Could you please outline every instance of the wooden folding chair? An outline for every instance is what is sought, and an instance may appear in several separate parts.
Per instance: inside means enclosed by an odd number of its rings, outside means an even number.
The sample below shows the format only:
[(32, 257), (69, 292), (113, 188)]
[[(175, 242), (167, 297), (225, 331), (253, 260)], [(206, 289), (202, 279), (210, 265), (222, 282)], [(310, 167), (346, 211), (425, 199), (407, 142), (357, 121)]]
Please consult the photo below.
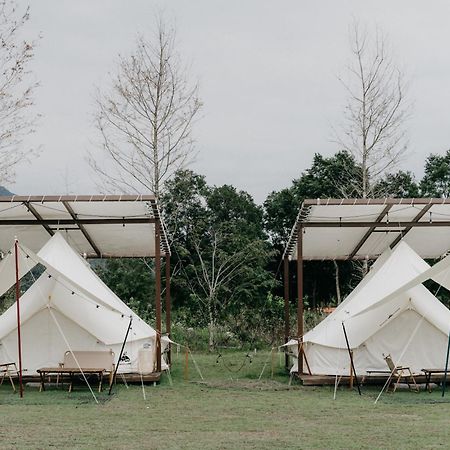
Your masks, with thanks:
[[(10, 378), (9, 379), (14, 392), (16, 392), (16, 390), (13, 379), (12, 380), (12, 375), (17, 375), (18, 371), (17, 370), (16, 363), (0, 363), (0, 386), (2, 385), (5, 378), (6, 377)], [(12, 367), (13, 369), (10, 368)]]
[(395, 392), (398, 386), (402, 379), (404, 380), (411, 390), (411, 384), (413, 384), (415, 391), (419, 393), (419, 388), (414, 377), (414, 376), (409, 367), (395, 365), (390, 354), (383, 356), (391, 372), (391, 379), (390, 386), (396, 379), (394, 386), (393, 392)]

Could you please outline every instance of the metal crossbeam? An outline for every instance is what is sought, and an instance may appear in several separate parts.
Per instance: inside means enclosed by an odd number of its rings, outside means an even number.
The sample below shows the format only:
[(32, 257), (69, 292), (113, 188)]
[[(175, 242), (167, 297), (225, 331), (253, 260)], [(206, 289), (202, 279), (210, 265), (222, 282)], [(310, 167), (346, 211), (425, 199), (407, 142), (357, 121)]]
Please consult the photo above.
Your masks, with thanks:
[(33, 213), (32, 214), (40, 223), (50, 235), (50, 236), (54, 236), (54, 231), (50, 228), (48, 224), (46, 224), (42, 217), (30, 203), (31, 202), (23, 202), (29, 212)]
[[(400, 240), (414, 227), (410, 226), (403, 230), (402, 233), (391, 243), (390, 247), (391, 249), (395, 247)], [(416, 223), (425, 215), (432, 206), (431, 202), (423, 208), (415, 218), (414, 216), (413, 222)], [(432, 225), (432, 223), (430, 224), (428, 225)]]
[[(91, 237), (86, 230), (83, 224), (77, 222), (78, 227), (95, 252), (97, 256), (97, 257), (101, 257), (101, 253), (97, 245), (96, 245)], [(71, 216), (75, 221), (79, 221), (78, 220), (77, 216), (70, 205), (67, 201), (62, 201), (63, 204)]]
[[(349, 255), (348, 259), (352, 259), (369, 238), (376, 228), (376, 226), (371, 226), (368, 231), (367, 231), (363, 237), (355, 247), (353, 251)], [(379, 222), (384, 219), (384, 218), (388, 212), (392, 207), (392, 204), (390, 204), (385, 207), (380, 215), (377, 217), (376, 222)]]

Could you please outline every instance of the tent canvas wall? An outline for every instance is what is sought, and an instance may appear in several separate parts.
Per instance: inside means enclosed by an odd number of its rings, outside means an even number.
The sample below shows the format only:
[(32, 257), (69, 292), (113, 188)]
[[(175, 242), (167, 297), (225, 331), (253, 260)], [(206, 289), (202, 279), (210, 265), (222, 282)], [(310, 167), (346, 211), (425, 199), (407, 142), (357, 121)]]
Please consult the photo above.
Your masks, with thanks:
[[(46, 366), (57, 367), (66, 351), (112, 350), (115, 354), (116, 362), (131, 318), (132, 327), (125, 346), (123, 361), (119, 365), (119, 372), (139, 372), (139, 358), (146, 356), (155, 354), (156, 332), (117, 297), (100, 279), (93, 271), (85, 260), (73, 250), (60, 233), (56, 233), (36, 255), (21, 245), (21, 267), (26, 266), (28, 271), (39, 262), (46, 270), (20, 298), (21, 316), (22, 354), (23, 366), (29, 374), (35, 374), (38, 368)], [(0, 361), (18, 361), (16, 308), (13, 304), (0, 318)], [(8, 283), (3, 280), (11, 276), (11, 269), (1, 269), (12, 262), (4, 259), (0, 267), (1, 287), (5, 285), (10, 286), (14, 283), (14, 278)], [(167, 340), (162, 339), (163, 349), (167, 344)], [(163, 361), (163, 368), (167, 367)]]
[[(348, 375), (350, 371), (350, 361), (342, 326), (344, 322), (353, 354), (356, 372), (365, 374), (367, 370), (387, 370), (387, 366), (383, 358), (383, 354), (390, 354), (395, 363), (410, 366), (414, 372), (427, 367), (444, 367), (447, 343), (450, 324), (450, 312), (429, 290), (419, 283), (408, 284), (430, 269), (429, 265), (402, 240), (393, 250), (388, 249), (377, 260), (369, 273), (335, 311), (313, 329), (304, 335), (304, 349), (312, 374), (323, 375)], [(297, 354), (298, 345), (295, 339), (286, 344)], [(297, 371), (296, 364), (291, 371)], [(406, 285), (407, 289), (400, 289)]]

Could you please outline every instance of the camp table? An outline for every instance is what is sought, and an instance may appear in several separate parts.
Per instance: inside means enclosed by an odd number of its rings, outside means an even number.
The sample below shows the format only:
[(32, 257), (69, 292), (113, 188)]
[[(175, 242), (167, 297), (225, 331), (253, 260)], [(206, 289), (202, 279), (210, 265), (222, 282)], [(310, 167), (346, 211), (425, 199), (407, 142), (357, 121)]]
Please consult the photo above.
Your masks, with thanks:
[(74, 375), (78, 375), (83, 374), (87, 375), (90, 374), (97, 374), (99, 379), (99, 384), (98, 391), (101, 393), (103, 376), (105, 372), (105, 368), (82, 368), (52, 367), (45, 367), (37, 370), (40, 376), (41, 386), (39, 391), (45, 391), (45, 381), (46, 377), (52, 374), (61, 375), (61, 379), (63, 375), (68, 375), (70, 379), (69, 392), (73, 390)]
[(445, 369), (427, 368), (429, 369), (422, 369), (422, 372), (426, 373), (425, 374), (426, 384), (425, 388), (428, 389), (429, 392), (431, 392), (430, 382), (431, 380), (431, 376), (434, 374), (444, 375), (445, 373)]

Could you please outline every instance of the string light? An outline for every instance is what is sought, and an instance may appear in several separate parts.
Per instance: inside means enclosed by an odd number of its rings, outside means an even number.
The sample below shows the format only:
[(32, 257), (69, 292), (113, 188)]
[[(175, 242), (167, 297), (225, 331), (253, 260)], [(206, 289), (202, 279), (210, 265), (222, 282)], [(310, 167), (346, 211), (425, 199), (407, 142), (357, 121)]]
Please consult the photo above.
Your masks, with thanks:
[[(60, 280), (58, 278), (54, 278), (56, 282), (60, 284), (63, 288), (68, 290), (69, 292), (70, 290), (71, 295), (76, 295), (96, 306), (96, 308), (100, 308), (101, 305), (98, 304), (94, 301), (85, 295), (80, 293), (78, 293), (64, 285), (64, 283)], [(108, 310), (115, 313), (120, 314), (123, 319), (124, 315), (125, 314), (119, 313), (121, 312), (113, 308), (108, 308)], [(47, 274), (47, 279), (53, 278), (51, 274)], [(37, 281), (34, 275), (31, 273), (35, 283)], [(23, 251), (22, 247), (21, 250)], [(37, 261), (32, 260), (35, 262)]]

